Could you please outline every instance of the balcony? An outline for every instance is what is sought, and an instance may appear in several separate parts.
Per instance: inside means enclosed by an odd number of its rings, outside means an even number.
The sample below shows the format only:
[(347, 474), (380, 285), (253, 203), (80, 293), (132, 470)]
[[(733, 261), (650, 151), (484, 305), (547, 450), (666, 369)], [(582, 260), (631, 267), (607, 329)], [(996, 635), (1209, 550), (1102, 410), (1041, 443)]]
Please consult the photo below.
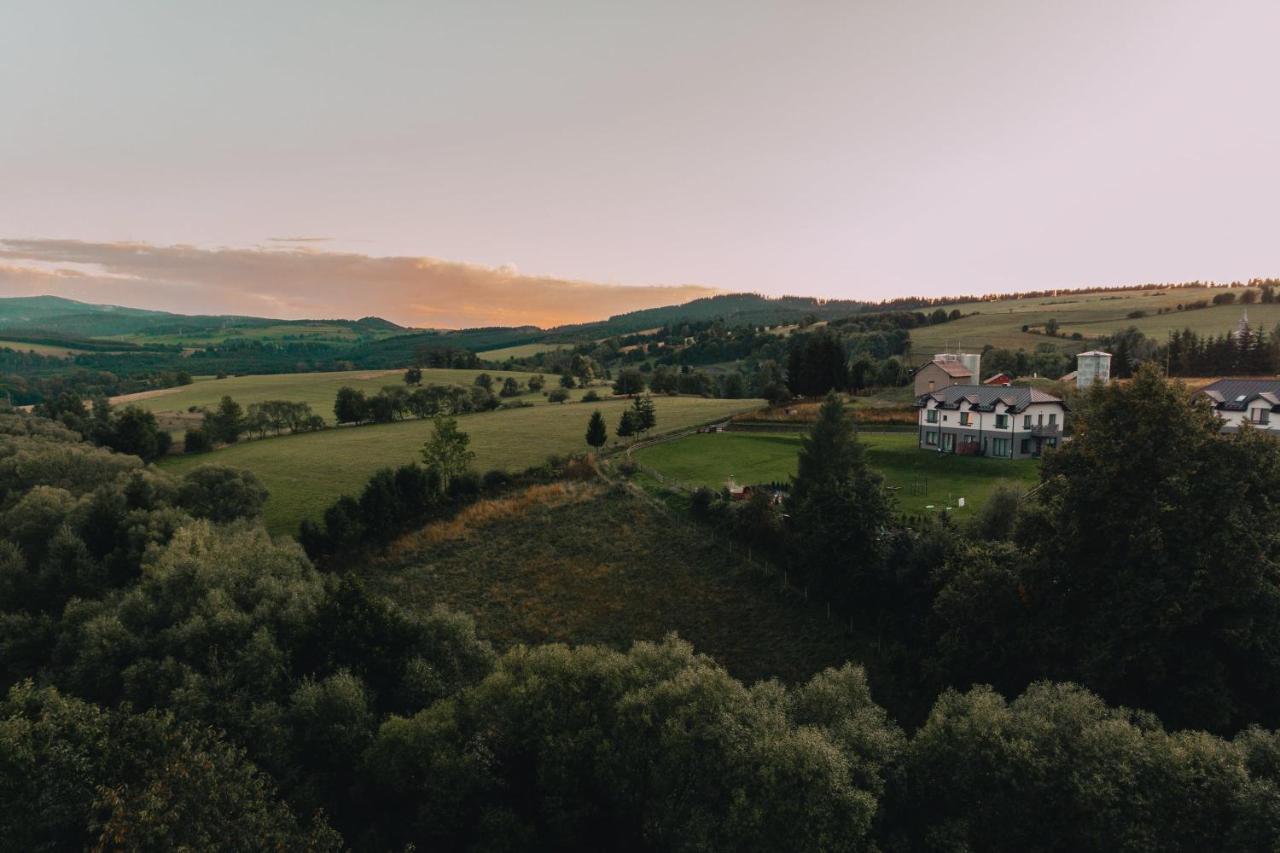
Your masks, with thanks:
[(1033, 425), (1030, 429), (1030, 434), (1034, 437), (1057, 437), (1061, 435), (1061, 424), (1039, 424)]

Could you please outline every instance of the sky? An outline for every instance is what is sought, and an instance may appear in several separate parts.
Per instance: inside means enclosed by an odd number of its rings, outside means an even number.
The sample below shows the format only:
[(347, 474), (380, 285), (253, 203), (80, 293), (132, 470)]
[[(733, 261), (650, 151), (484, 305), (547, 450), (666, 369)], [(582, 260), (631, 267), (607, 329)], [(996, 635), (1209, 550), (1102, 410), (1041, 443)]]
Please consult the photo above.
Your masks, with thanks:
[(188, 2), (9, 0), (0, 4), (0, 296), (44, 293), (178, 311), (325, 317), (376, 315), (411, 325), (444, 327), (574, 322), (724, 291), (863, 299), (1280, 275), (1280, 69), (1280, 7), (1269, 0), (866, 2), (823, 0), (665, 2), (395, 2)]

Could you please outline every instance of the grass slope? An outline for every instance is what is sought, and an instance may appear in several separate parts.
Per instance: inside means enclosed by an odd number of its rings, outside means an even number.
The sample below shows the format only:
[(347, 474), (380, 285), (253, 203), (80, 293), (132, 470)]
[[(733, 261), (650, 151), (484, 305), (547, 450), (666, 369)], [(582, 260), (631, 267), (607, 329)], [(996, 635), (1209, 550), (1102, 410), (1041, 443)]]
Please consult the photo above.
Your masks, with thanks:
[(68, 358), (85, 351), (67, 347), (10, 340), (0, 340), (0, 349), (8, 348), (20, 352), (31, 352), (38, 355), (61, 358)]
[(549, 343), (535, 343), (507, 347), (479, 352), (478, 356), (483, 359), (494, 362), (502, 362), (509, 358), (525, 358), (533, 356), (539, 353), (555, 351), (564, 348), (567, 344)]
[[(115, 398), (113, 403), (130, 403), (155, 412), (174, 412), (187, 410), (189, 406), (215, 407), (224, 395), (229, 395), (246, 408), (251, 403), (269, 400), (285, 400), (308, 403), (316, 413), (332, 423), (334, 401), (338, 390), (344, 386), (354, 387), (367, 393), (375, 393), (384, 386), (402, 384), (402, 370), (367, 370), (355, 371), (257, 375), (222, 379), (202, 378), (187, 386)], [(456, 384), (471, 385), (481, 370), (423, 369), (423, 382), (427, 384)], [(523, 382), (534, 374), (505, 371), (489, 371), (497, 387), (506, 376), (514, 376)]]
[[(861, 432), (871, 466), (884, 476), (886, 485), (894, 491), (900, 511), (911, 513), (926, 512), (928, 507), (954, 506), (957, 498), (966, 498), (966, 513), (980, 507), (1000, 483), (1030, 488), (1038, 480), (1038, 463), (1032, 460), (1005, 460), (940, 454), (918, 449), (916, 433), (879, 433)], [(796, 434), (732, 432), (694, 435), (634, 451), (637, 462), (685, 485), (720, 488), (730, 476), (744, 484), (786, 480), (795, 473), (800, 436)]]
[[(246, 442), (206, 454), (167, 458), (161, 466), (179, 473), (208, 462), (249, 469), (259, 476), (271, 493), (265, 512), (266, 525), (274, 533), (293, 533), (303, 518), (316, 518), (341, 494), (356, 494), (376, 470), (417, 460), (420, 448), (433, 431), (430, 420), (409, 420), (389, 424), (352, 427)], [(548, 455), (588, 449), (584, 437), (590, 413), (599, 408), (612, 430), (630, 401), (619, 399), (590, 404), (543, 405), (461, 416), (458, 426), (470, 435), (478, 472), (493, 468), (520, 470), (543, 462)], [(655, 397), (658, 431), (687, 427), (761, 405), (761, 401), (709, 399), (697, 397)]]
[(597, 483), (556, 483), (472, 507), (456, 520), (433, 525), (398, 542), (389, 556), (362, 569), (370, 586), (408, 607), (424, 609), (440, 604), (469, 613), (477, 620), (479, 633), (504, 648), (519, 643), (600, 643), (624, 649), (637, 639), (659, 639), (673, 631), (747, 681), (776, 677), (793, 682), (858, 655), (854, 641), (817, 611), (779, 593), (778, 580), (743, 570), (742, 553), (684, 519), (671, 516), (621, 488), (612, 489)]
[[(1189, 327), (1201, 334), (1220, 334), (1234, 328), (1243, 310), (1248, 309), (1252, 326), (1270, 329), (1280, 320), (1280, 305), (1225, 305), (1190, 311), (1176, 311), (1176, 305), (1211, 299), (1227, 289), (1180, 288), (1176, 289), (1079, 294), (1064, 292), (1054, 296), (1014, 300), (967, 303), (948, 307), (966, 313), (981, 312), (952, 322), (911, 330), (913, 360), (919, 360), (935, 352), (954, 351), (957, 346), (967, 351), (979, 351), (986, 342), (998, 347), (1034, 349), (1037, 344), (1048, 342), (1058, 346), (1081, 345), (1068, 337), (1078, 331), (1088, 340), (1133, 326), (1162, 341), (1170, 330)], [(1058, 320), (1065, 338), (1021, 332), (1022, 325), (1041, 327), (1051, 318)], [(1147, 317), (1128, 318), (1133, 311), (1144, 311)], [(1171, 309), (1169, 314), (1157, 315), (1159, 308)], [(1244, 288), (1231, 290), (1238, 295)]]

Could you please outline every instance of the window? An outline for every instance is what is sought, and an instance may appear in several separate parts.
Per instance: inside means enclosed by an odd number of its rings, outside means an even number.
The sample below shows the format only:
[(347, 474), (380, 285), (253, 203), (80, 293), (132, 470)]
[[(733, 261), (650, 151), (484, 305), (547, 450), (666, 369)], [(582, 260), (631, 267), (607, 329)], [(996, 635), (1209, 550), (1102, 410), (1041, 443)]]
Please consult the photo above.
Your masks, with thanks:
[(1052, 427), (1056, 426), (1056, 413), (1051, 413), (1049, 416), (1049, 426)]
[(1025, 414), (1023, 421), (1023, 429), (1031, 429), (1031, 414)]
[(1040, 413), (1037, 417), (1037, 425), (1043, 425), (1044, 421), (1044, 414)]
[(938, 413), (936, 409), (928, 409), (926, 415), (926, 419), (928, 423), (938, 423)]
[(1010, 443), (1009, 439), (1003, 438), (996, 438), (992, 440), (992, 455), (999, 457), (1006, 457), (1010, 455), (1009, 450)]
[(1250, 411), (1250, 421), (1256, 424), (1263, 425), (1269, 424), (1269, 418), (1270, 412), (1266, 409), (1254, 409)]
[(927, 446), (937, 446), (937, 431), (929, 431), (925, 433), (925, 442)]
[(1020, 452), (1024, 454), (1028, 454), (1032, 451), (1030, 450), (1031, 440), (1029, 439), (1022, 439), (1020, 444), (1021, 450)]
[(970, 412), (960, 412), (960, 424), (963, 426), (968, 426), (970, 423)]
[(998, 414), (995, 418), (995, 425), (997, 429), (1005, 429), (1008, 425), (1008, 416), (1005, 414)]
[(952, 433), (943, 434), (943, 450), (950, 452), (954, 451), (955, 441), (955, 435)]

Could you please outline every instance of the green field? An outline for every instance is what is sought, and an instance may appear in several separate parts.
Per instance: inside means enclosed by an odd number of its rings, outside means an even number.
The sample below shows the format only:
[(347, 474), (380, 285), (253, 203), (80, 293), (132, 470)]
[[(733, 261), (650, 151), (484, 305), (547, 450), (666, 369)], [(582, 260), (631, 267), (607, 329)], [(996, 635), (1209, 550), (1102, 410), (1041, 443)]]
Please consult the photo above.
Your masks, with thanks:
[[(215, 407), (224, 395), (229, 395), (243, 406), (267, 400), (285, 400), (308, 403), (317, 414), (333, 422), (333, 404), (338, 390), (345, 385), (374, 394), (384, 386), (402, 384), (403, 370), (359, 371), (256, 375), (222, 379), (202, 378), (187, 386), (114, 398), (114, 404), (130, 403), (155, 412), (186, 411), (190, 406)], [(423, 384), (472, 384), (481, 370), (423, 369)], [(523, 383), (536, 374), (507, 371), (488, 371), (498, 387), (506, 376), (514, 376)], [(525, 394), (530, 401), (543, 401), (542, 394)], [(547, 384), (552, 388), (557, 377), (551, 376)], [(598, 389), (598, 393), (608, 393), (607, 389)]]
[[(1033, 460), (1007, 460), (946, 455), (918, 449), (915, 432), (863, 432), (859, 436), (866, 446), (870, 465), (883, 476), (903, 512), (918, 513), (955, 506), (958, 498), (966, 498), (966, 513), (980, 506), (998, 485), (1007, 484), (1029, 488), (1038, 480), (1038, 463)], [(636, 450), (633, 455), (640, 464), (656, 471), (665, 478), (685, 485), (721, 488), (730, 477), (742, 484), (787, 481), (795, 472), (800, 435), (788, 433), (725, 433), (694, 435)]]
[[(317, 518), (340, 494), (357, 494), (376, 469), (416, 461), (419, 449), (432, 432), (430, 420), (408, 420), (390, 424), (348, 427), (241, 443), (214, 452), (187, 457), (171, 457), (160, 463), (165, 469), (180, 473), (207, 462), (249, 469), (259, 476), (271, 493), (265, 512), (266, 524), (273, 533), (293, 533), (303, 518)], [(591, 411), (601, 410), (612, 431), (629, 400), (618, 399), (589, 404), (549, 404), (461, 416), (458, 425), (471, 436), (476, 471), (498, 468), (518, 470), (543, 462), (548, 455), (588, 449), (584, 437)], [(663, 397), (655, 399), (658, 431), (683, 428), (761, 406), (763, 401), (710, 399), (698, 397)]]
[(509, 358), (527, 358), (541, 353), (554, 351), (564, 348), (567, 344), (553, 343), (533, 343), (490, 350), (476, 353), (480, 358), (494, 362), (502, 362)]
[(65, 358), (70, 357), (84, 351), (61, 346), (57, 346), (20, 341), (0, 340), (0, 349), (5, 348), (11, 349), (21, 352), (32, 352), (38, 355)]
[[(913, 358), (917, 359), (935, 352), (959, 349), (978, 351), (987, 342), (996, 347), (1033, 349), (1037, 344), (1049, 342), (1059, 346), (1071, 345), (1070, 334), (1080, 332), (1086, 340), (1106, 335), (1133, 326), (1162, 342), (1171, 330), (1189, 327), (1201, 334), (1221, 334), (1233, 329), (1246, 308), (1253, 328), (1272, 329), (1280, 319), (1280, 304), (1227, 305), (1189, 311), (1176, 311), (1176, 305), (1211, 299), (1228, 289), (1175, 289), (1078, 294), (1066, 292), (1053, 296), (1005, 301), (986, 301), (947, 306), (947, 310), (957, 309), (966, 314), (981, 313), (946, 323), (911, 330)], [(1038, 328), (1051, 318), (1058, 320), (1065, 338), (1021, 332), (1022, 325)], [(1137, 319), (1126, 316), (1133, 311), (1143, 311), (1147, 316)], [(1172, 309), (1167, 314), (1157, 314), (1160, 308)], [(1231, 292), (1242, 293), (1242, 287)]]

